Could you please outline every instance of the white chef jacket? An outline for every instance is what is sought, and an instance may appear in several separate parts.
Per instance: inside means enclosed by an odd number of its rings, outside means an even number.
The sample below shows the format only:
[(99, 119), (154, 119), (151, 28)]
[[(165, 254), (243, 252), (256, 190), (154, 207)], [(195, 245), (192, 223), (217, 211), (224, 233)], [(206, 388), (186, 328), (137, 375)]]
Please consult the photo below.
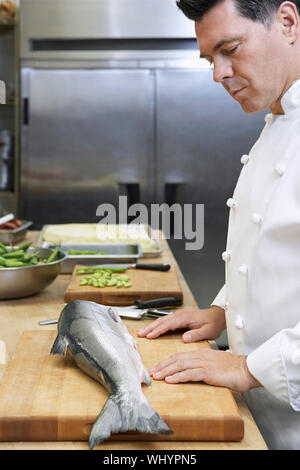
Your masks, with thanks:
[(230, 208), (227, 245), (222, 257), (225, 262), (225, 284), (212, 304), (225, 308), (228, 339), (230, 351), (234, 354), (247, 356), (247, 364), (251, 374), (264, 386), (250, 391), (243, 395), (267, 444), (270, 449), (300, 449), (300, 79), (290, 87), (281, 100), (284, 115), (267, 114), (266, 124), (258, 140), (248, 155), (244, 155), (241, 160), (243, 167), (234, 193), (227, 203)]

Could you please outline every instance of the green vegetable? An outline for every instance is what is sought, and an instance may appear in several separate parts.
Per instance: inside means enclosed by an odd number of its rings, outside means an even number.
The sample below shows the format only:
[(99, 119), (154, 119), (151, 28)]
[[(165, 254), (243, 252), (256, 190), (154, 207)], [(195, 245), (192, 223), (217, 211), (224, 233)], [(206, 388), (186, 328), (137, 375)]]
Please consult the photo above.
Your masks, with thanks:
[(70, 255), (104, 255), (109, 253), (107, 252), (93, 251), (85, 250), (81, 250), (71, 249), (70, 251), (69, 249), (67, 253)]
[(51, 254), (48, 259), (46, 258), (38, 258), (36, 254), (25, 253), (26, 251), (33, 242), (25, 242), (22, 246), (14, 248), (12, 247), (8, 248), (0, 242), (0, 268), (11, 268), (18, 267), (33, 266), (45, 264), (55, 260), (59, 247), (56, 248)]
[(48, 258), (46, 262), (49, 263), (53, 262), (56, 258), (59, 251), (59, 246), (57, 246), (50, 256)]
[(16, 259), (6, 259), (6, 267), (20, 267), (24, 266), (24, 263), (23, 262)]
[(24, 252), (23, 250), (19, 250), (17, 251), (12, 251), (2, 254), (3, 258), (12, 258), (10, 259), (18, 258), (22, 258), (24, 256)]
[(125, 267), (85, 267), (83, 268), (78, 268), (77, 270), (77, 274), (91, 274), (103, 271), (104, 272), (112, 273), (115, 272), (125, 272), (129, 268)]
[(0, 257), (0, 265), (5, 267), (6, 266), (6, 262), (5, 257), (4, 259), (1, 255)]
[(8, 252), (7, 251), (7, 250), (6, 246), (2, 243), (0, 241), (0, 254)]
[(25, 243), (19, 247), (18, 246), (18, 250), (23, 250), (25, 251), (31, 246), (32, 242), (27, 242)]
[[(111, 271), (110, 268), (97, 268), (97, 271), (95, 271), (90, 275), (80, 279), (79, 284), (82, 286), (87, 285), (91, 285), (99, 288), (116, 286), (117, 288), (126, 287), (126, 288), (131, 287), (130, 278), (128, 275), (121, 275)], [(86, 268), (80, 268), (77, 270), (77, 274), (86, 274)]]

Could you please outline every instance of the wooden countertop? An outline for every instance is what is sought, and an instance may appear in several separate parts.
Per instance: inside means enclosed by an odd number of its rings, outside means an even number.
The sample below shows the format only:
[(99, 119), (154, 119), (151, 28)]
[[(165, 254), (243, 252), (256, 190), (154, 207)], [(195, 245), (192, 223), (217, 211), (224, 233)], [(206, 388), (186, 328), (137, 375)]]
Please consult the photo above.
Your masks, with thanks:
[[(5, 301), (0, 302), (0, 381), (2, 380), (7, 366), (13, 355), (20, 338), (24, 330), (40, 330), (39, 321), (58, 317), (64, 301), (64, 293), (70, 279), (70, 275), (59, 275), (55, 281), (41, 293), (27, 298)], [(101, 449), (106, 450), (223, 450), (267, 450), (267, 447), (255, 423), (245, 402), (240, 394), (234, 393), (234, 397), (236, 401), (245, 425), (245, 432), (244, 439), (240, 442), (194, 442), (162, 441), (107, 441), (101, 444)], [(88, 442), (66, 441), (68, 442), (0, 442), (0, 450), (88, 450)], [(180, 283), (183, 290), (184, 298), (183, 308), (198, 308), (195, 300), (166, 241), (160, 237), (163, 253), (159, 259), (143, 259), (143, 262), (158, 262), (169, 263), (176, 267)], [(25, 240), (37, 240), (38, 231), (29, 231)], [(56, 330), (56, 325), (43, 326), (43, 329)], [(141, 326), (141, 321), (137, 322), (137, 328)], [(3, 355), (3, 347), (7, 352)], [(149, 322), (149, 320), (144, 320), (143, 323)]]

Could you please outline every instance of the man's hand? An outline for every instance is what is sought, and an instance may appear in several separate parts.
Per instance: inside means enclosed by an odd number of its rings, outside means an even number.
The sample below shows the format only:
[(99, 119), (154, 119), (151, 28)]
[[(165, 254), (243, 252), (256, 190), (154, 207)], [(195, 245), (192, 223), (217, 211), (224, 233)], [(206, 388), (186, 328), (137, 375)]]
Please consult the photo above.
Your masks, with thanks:
[(208, 309), (196, 310), (188, 310), (178, 309), (175, 313), (159, 318), (146, 327), (143, 328), (138, 331), (138, 336), (153, 339), (158, 337), (168, 331), (184, 328), (188, 328), (190, 330), (183, 334), (183, 341), (187, 343), (203, 340), (210, 340), (217, 339), (226, 327), (225, 313), (224, 310), (216, 306), (214, 306)]
[(242, 393), (254, 388), (262, 386), (249, 372), (246, 361), (246, 356), (233, 355), (229, 352), (207, 349), (202, 349), (183, 353), (175, 354), (158, 364), (154, 368), (150, 370), (150, 373), (155, 380), (164, 380), (171, 384), (187, 382), (204, 382), (211, 385), (227, 387), (234, 391)]

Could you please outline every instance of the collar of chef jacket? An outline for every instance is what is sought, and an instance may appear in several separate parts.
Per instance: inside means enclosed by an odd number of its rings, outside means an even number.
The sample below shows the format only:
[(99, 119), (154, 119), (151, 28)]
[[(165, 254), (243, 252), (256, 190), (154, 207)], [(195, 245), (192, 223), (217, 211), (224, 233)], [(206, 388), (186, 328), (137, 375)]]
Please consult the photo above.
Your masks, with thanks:
[(281, 103), (283, 109), (285, 113), (286, 114), (287, 114), (294, 110), (299, 108), (300, 104), (300, 79), (296, 81), (295, 81), (292, 85), (287, 91), (282, 98)]

